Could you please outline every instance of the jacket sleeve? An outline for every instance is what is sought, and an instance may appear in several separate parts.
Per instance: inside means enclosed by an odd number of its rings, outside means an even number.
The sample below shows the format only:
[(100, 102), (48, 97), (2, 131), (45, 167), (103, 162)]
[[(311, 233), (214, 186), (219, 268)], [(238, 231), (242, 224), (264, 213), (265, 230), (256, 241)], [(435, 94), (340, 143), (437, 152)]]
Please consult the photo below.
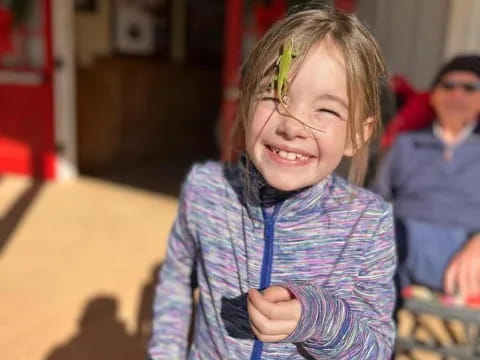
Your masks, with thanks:
[(292, 283), (285, 285), (301, 303), (302, 313), (299, 323), (293, 333), (283, 341), (296, 343), (314, 359), (357, 359), (366, 360), (389, 359), (392, 353), (395, 334), (395, 328), (392, 316), (395, 298), (393, 279), (396, 263), (396, 258), (391, 207), (380, 218), (379, 226), (373, 238), (365, 252), (365, 258), (358, 276), (352, 296), (348, 298), (343, 298), (332, 293), (313, 281), (304, 283)]
[(187, 339), (191, 321), (192, 295), (191, 278), (196, 250), (196, 244), (191, 230), (192, 226), (189, 222), (190, 207), (192, 203), (192, 179), (194, 170), (192, 170), (183, 186), (180, 198), (178, 213), (169, 237), (167, 255), (159, 275), (159, 282), (155, 290), (153, 328), (153, 333), (149, 348), (149, 356), (151, 360), (172, 359), (187, 359)]

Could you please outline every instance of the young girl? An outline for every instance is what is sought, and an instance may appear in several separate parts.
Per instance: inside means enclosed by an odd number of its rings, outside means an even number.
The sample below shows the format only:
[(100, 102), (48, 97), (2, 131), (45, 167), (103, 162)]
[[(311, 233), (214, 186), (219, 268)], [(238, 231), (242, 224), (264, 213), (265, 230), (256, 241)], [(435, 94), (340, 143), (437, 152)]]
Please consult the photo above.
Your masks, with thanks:
[[(184, 184), (177, 218), (170, 237), (167, 257), (162, 269), (154, 307), (154, 332), (149, 351), (151, 359), (390, 359), (394, 335), (394, 326), (391, 318), (394, 296), (392, 278), (395, 262), (391, 209), (378, 197), (332, 174), (343, 156), (352, 156), (352, 179), (358, 182), (363, 178), (367, 156), (367, 143), (379, 120), (379, 83), (384, 75), (384, 66), (375, 41), (355, 17), (327, 8), (316, 7), (291, 13), (274, 27), (257, 45), (243, 66), (236, 138), (243, 153), (237, 165), (233, 166), (211, 162), (193, 167)], [(191, 272), (196, 271), (199, 290), (192, 345), (187, 347), (192, 303)]]

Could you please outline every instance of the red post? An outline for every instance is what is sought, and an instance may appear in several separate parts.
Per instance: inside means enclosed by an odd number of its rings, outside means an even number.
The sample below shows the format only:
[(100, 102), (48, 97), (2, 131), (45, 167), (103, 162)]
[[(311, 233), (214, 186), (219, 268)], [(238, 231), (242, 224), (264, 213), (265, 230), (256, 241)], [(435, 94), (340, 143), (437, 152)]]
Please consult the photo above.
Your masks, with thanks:
[(355, 8), (355, 0), (335, 0), (335, 6), (336, 8), (345, 12), (351, 13), (354, 12)]
[(227, 0), (225, 7), (224, 44), (224, 55), (222, 81), (222, 90), (223, 88), (221, 111), (221, 155), (223, 160), (227, 160), (231, 153), (232, 149), (230, 141), (230, 136), (235, 114), (236, 102), (238, 94), (239, 71), (241, 64), (241, 55), (243, 32), (244, 4), (244, 0)]
[(55, 129), (54, 125), (55, 121), (54, 114), (53, 75), (54, 77), (53, 34), (52, 28), (53, 26), (53, 7), (52, 0), (44, 0), (42, 3), (43, 21), (43, 35), (45, 43), (45, 62), (44, 74), (46, 85), (45, 83), (46, 98), (49, 103), (47, 115), (48, 120), (44, 123), (46, 140), (48, 146), (42, 151), (44, 151), (41, 158), (43, 162), (41, 165), (44, 177), (48, 179), (54, 179), (56, 175), (56, 163), (55, 140)]
[(0, 60), (3, 55), (12, 51), (13, 49), (12, 35), (13, 25), (14, 20), (12, 12), (9, 8), (4, 5), (0, 3)]

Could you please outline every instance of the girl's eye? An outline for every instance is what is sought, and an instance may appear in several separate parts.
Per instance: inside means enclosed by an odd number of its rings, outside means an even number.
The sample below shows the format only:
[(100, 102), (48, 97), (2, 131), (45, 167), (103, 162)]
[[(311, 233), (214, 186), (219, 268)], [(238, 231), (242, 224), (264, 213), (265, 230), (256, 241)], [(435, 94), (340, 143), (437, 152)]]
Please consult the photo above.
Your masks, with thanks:
[(339, 118), (341, 118), (341, 116), (336, 112), (332, 110), (324, 108), (322, 108), (317, 110), (318, 112), (322, 112), (326, 113), (331, 114)]
[(268, 95), (270, 96), (266, 96), (262, 97), (262, 100), (277, 102), (278, 102), (278, 98), (274, 96)]
[(269, 101), (278, 102), (278, 101), (277, 97), (268, 92), (264, 92), (266, 93), (261, 94), (258, 96), (258, 100), (263, 101)]

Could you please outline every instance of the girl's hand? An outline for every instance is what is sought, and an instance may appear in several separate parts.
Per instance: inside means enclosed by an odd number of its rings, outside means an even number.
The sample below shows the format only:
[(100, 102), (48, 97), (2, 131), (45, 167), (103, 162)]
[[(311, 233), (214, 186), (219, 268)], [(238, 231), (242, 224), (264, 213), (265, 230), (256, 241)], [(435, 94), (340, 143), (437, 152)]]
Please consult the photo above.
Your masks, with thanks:
[(250, 322), (253, 331), (258, 339), (264, 342), (278, 342), (283, 340), (289, 336), (296, 327), (300, 319), (301, 313), (301, 306), (299, 301), (293, 296), (289, 290), (280, 286), (271, 286), (260, 292), (255, 289), (250, 289), (248, 293), (248, 310)]

